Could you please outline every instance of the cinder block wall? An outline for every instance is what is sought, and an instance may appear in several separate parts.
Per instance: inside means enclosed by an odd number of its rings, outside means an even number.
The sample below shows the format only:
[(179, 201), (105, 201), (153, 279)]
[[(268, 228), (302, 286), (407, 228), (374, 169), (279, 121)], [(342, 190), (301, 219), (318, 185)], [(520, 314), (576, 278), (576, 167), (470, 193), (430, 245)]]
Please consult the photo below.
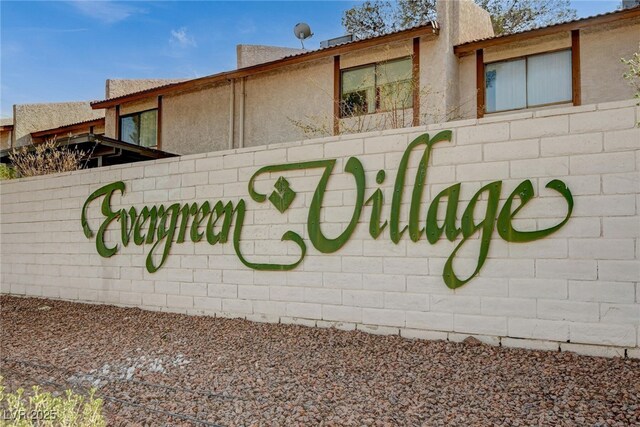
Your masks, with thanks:
[[(6, 182), (0, 185), (2, 293), (121, 305), (194, 314), (242, 317), (253, 320), (327, 326), (420, 338), (460, 340), (471, 334), (489, 343), (507, 346), (576, 351), (587, 354), (640, 357), (640, 194), (640, 128), (640, 109), (631, 101), (527, 112), (422, 127), (249, 148)], [(419, 218), (424, 221), (430, 201), (443, 189), (460, 181), (461, 192), (457, 224), (474, 193), (489, 182), (502, 180), (500, 208), (517, 185), (530, 178), (536, 195), (517, 215), (513, 225), (523, 230), (545, 229), (563, 220), (568, 207), (563, 197), (544, 186), (553, 179), (564, 180), (574, 197), (573, 215), (560, 230), (541, 240), (528, 243), (507, 243), (494, 231), (487, 260), (476, 279), (453, 291), (443, 283), (443, 265), (461, 239), (413, 242), (407, 233), (394, 245), (387, 227), (376, 240), (369, 233), (370, 205), (365, 206), (353, 235), (343, 248), (332, 254), (322, 254), (310, 243), (307, 229), (308, 213), (322, 170), (312, 169), (265, 174), (256, 180), (256, 190), (268, 197), (278, 177), (285, 176), (297, 196), (282, 214), (268, 200), (260, 204), (249, 197), (247, 185), (253, 174), (262, 166), (337, 158), (322, 205), (321, 230), (330, 238), (340, 234), (351, 218), (356, 194), (353, 176), (343, 171), (348, 157), (356, 156), (366, 171), (365, 201), (379, 187), (385, 196), (382, 218), (388, 220), (397, 168), (408, 143), (426, 131), (432, 136), (444, 128), (453, 130), (453, 141), (434, 144)], [(240, 249), (251, 262), (290, 263), (300, 257), (297, 245), (280, 239), (288, 229), (299, 234), (307, 244), (305, 261), (291, 271), (256, 271), (240, 263), (232, 244), (233, 225), (228, 243), (191, 242), (188, 232), (184, 243), (174, 243), (164, 267), (152, 274), (144, 268), (151, 245), (120, 247), (117, 254), (108, 259), (97, 255), (95, 238), (85, 238), (80, 221), (82, 205), (93, 191), (116, 180), (125, 182), (126, 192), (112, 199), (113, 209), (179, 203), (245, 200), (247, 206)], [(400, 216), (401, 227), (407, 224), (415, 173), (422, 149), (410, 158)], [(479, 238), (470, 240), (453, 265), (462, 277), (476, 268)], [(98, 199), (86, 210), (94, 234), (104, 219)], [(120, 242), (119, 222), (113, 221), (106, 234), (108, 245)], [(482, 219), (487, 196), (476, 207), (476, 223)], [(383, 184), (376, 184), (376, 174), (381, 168), (387, 172)]]

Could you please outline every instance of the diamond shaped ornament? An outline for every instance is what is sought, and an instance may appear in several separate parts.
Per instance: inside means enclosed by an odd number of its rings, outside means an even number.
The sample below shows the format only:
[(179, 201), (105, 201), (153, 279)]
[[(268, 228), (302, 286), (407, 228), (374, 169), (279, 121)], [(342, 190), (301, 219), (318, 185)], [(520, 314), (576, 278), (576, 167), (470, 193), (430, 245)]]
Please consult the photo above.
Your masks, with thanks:
[(284, 213), (291, 204), (295, 198), (296, 194), (290, 187), (289, 182), (285, 178), (281, 176), (274, 185), (275, 190), (273, 191), (269, 197), (269, 201), (273, 204), (280, 213)]

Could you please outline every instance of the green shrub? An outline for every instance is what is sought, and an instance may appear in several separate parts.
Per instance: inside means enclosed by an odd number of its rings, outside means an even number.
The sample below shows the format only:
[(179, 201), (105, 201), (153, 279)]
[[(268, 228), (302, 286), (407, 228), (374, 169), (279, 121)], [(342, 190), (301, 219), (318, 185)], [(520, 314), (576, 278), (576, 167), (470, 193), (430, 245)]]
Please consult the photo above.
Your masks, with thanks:
[(0, 164), (0, 181), (2, 180), (6, 180), (15, 178), (15, 170), (11, 167), (5, 164)]
[(31, 396), (24, 396), (24, 389), (20, 388), (14, 393), (5, 393), (1, 375), (0, 377), (0, 426), (15, 427), (45, 426), (50, 427), (58, 426), (73, 427), (105, 427), (106, 423), (102, 414), (102, 400), (94, 397), (95, 389), (91, 390), (87, 398), (70, 390), (66, 391), (63, 397), (54, 397), (50, 392), (41, 392), (39, 386), (33, 386)]

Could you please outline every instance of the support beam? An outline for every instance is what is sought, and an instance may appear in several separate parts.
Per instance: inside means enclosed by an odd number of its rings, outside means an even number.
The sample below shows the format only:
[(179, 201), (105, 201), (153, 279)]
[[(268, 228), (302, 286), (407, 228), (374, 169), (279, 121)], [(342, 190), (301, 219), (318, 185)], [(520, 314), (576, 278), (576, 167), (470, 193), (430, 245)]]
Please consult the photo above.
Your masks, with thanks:
[(477, 118), (481, 118), (484, 116), (486, 100), (485, 102), (485, 83), (484, 60), (483, 49), (476, 50), (476, 72), (477, 94)]
[(581, 105), (581, 77), (580, 44), (580, 29), (571, 30), (572, 52), (572, 97), (573, 105), (577, 106)]
[(238, 148), (244, 148), (244, 144), (245, 116), (245, 78), (240, 78), (240, 98), (239, 103), (240, 101), (239, 110), (239, 139)]
[(235, 109), (235, 80), (231, 78), (230, 83), (230, 89), (229, 112), (229, 132), (228, 139), (229, 137), (228, 148), (233, 150), (234, 144), (234, 133), (235, 119), (234, 115)]
[(412, 74), (413, 94), (413, 126), (420, 126), (420, 88), (421, 90), (420, 81), (420, 38), (417, 37), (413, 39)]
[(158, 150), (161, 150), (162, 144), (162, 127), (163, 105), (163, 97), (164, 96), (160, 95), (157, 100), (157, 107), (158, 105), (157, 114), (157, 137), (156, 146)]
[(341, 87), (340, 78), (341, 78), (340, 71), (340, 56), (336, 55), (334, 58), (333, 88), (333, 102), (334, 106), (333, 113), (333, 135), (339, 135), (340, 131), (340, 85)]
[(121, 140), (120, 135), (120, 105), (116, 105), (115, 108), (115, 139), (117, 140)]

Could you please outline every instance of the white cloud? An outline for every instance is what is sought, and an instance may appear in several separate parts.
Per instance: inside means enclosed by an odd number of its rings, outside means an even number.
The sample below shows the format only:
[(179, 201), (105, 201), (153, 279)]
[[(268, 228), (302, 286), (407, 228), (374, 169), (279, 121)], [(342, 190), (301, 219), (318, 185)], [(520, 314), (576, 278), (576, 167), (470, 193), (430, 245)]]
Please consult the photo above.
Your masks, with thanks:
[(77, 11), (89, 17), (107, 24), (115, 23), (124, 20), (137, 13), (144, 13), (143, 9), (131, 5), (113, 1), (77, 0), (71, 0), (70, 3)]
[(244, 17), (241, 18), (236, 26), (236, 31), (241, 34), (253, 34), (257, 32), (258, 28), (254, 20), (250, 18)]
[(196, 45), (194, 38), (187, 33), (187, 28), (183, 27), (178, 30), (171, 30), (171, 34), (170, 43), (182, 47), (195, 47)]

